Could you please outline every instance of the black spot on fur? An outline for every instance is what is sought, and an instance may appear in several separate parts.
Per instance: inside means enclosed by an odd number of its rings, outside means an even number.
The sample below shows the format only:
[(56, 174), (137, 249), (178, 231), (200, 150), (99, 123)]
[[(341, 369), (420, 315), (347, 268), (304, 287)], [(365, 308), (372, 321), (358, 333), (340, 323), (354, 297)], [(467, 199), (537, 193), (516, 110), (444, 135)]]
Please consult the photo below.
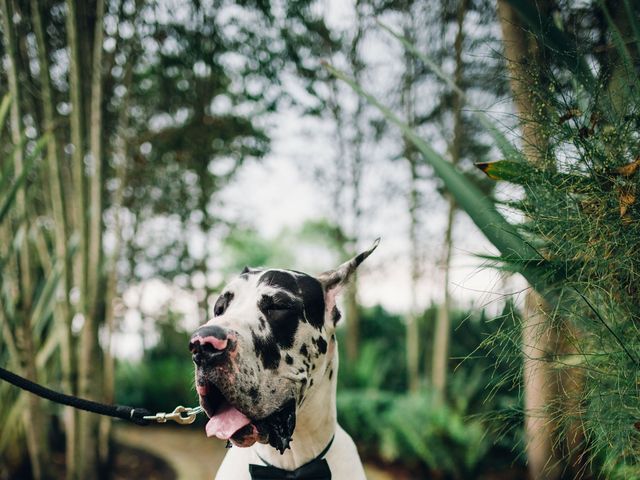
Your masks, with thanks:
[(274, 287), (283, 289), (292, 294), (298, 295), (298, 288), (296, 280), (293, 275), (287, 272), (274, 270), (267, 270), (260, 278), (258, 282), (260, 284), (265, 284)]
[(303, 344), (300, 349), (300, 355), (301, 353), (304, 357), (308, 359), (309, 357), (308, 349), (306, 344)]
[(258, 400), (259, 394), (258, 389), (255, 387), (251, 387), (249, 391), (249, 394), (252, 399), (257, 400)]
[(246, 274), (250, 273), (250, 268), (247, 266), (245, 266), (242, 271), (241, 274), (242, 276), (242, 274)]
[(327, 343), (325, 339), (320, 336), (316, 338), (312, 338), (312, 343), (316, 346), (317, 350), (316, 358), (318, 358), (321, 354), (325, 354), (327, 350)]
[(214, 306), (214, 316), (220, 316), (226, 311), (234, 297), (234, 293), (228, 291), (219, 296)]
[(327, 343), (323, 337), (319, 337), (316, 342), (316, 346), (317, 345), (320, 352), (320, 353), (325, 354), (327, 350)]
[(329, 378), (331, 381), (333, 374), (333, 369), (330, 369), (329, 374)]
[(311, 379), (309, 384), (309, 388), (311, 388), (313, 385), (313, 379)]
[(335, 306), (334, 305), (332, 312), (332, 320), (334, 325), (336, 325), (341, 318), (341, 313), (337, 307)]
[(287, 364), (292, 365), (293, 363), (293, 358), (288, 354), (285, 355), (285, 360)]
[(280, 351), (273, 337), (269, 336), (265, 338), (259, 337), (252, 332), (252, 337), (255, 350), (262, 362), (265, 369), (275, 369), (278, 367), (281, 357)]

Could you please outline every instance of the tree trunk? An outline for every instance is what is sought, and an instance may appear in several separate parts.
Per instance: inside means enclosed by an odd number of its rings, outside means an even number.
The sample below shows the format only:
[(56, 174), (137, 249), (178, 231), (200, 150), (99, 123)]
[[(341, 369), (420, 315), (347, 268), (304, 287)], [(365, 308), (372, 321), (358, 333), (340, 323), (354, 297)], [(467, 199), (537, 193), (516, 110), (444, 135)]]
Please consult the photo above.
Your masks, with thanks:
[[(448, 198), (448, 213), (444, 244), (444, 294), (442, 303), (438, 311), (434, 339), (432, 370), (432, 382), (436, 398), (442, 402), (445, 396), (450, 337), (450, 313), (451, 309), (450, 286), (450, 275), (453, 241), (453, 233), (456, 205), (452, 197)], [(464, 65), (462, 56), (464, 43), (464, 21), (467, 9), (466, 0), (460, 0), (456, 14), (457, 31), (454, 43), (455, 59), (454, 83), (461, 89), (463, 83)], [(464, 101), (462, 92), (455, 92), (453, 103), (453, 140), (449, 149), (451, 157), (451, 161), (454, 166), (459, 164), (462, 155), (463, 127), (462, 109)]]
[[(361, 96), (357, 96), (357, 106), (352, 121), (355, 133), (351, 143), (350, 176), (352, 191), (351, 208), (352, 222), (349, 242), (352, 247), (347, 251), (351, 255), (357, 254), (357, 247), (360, 236), (360, 225), (362, 210), (360, 203), (363, 160), (362, 151), (364, 140), (364, 135), (362, 123), (365, 101)], [(358, 359), (360, 342), (360, 312), (358, 306), (358, 291), (357, 276), (355, 275), (345, 293), (346, 311), (346, 326), (347, 332), (345, 349), (347, 358), (350, 363)], [(356, 31), (351, 43), (348, 57), (355, 81), (360, 83), (364, 66), (359, 50), (364, 30), (362, 8), (362, 1), (358, 0), (355, 5), (356, 21)]]
[[(420, 263), (418, 230), (419, 224), (419, 195), (417, 183), (419, 179), (415, 147), (405, 139), (403, 155), (407, 162), (409, 173), (409, 189), (408, 193), (409, 227), (408, 236), (410, 252), (410, 278), (411, 300), (410, 311), (407, 317), (406, 336), (407, 376), (407, 383), (410, 392), (416, 393), (420, 385), (419, 360), (419, 327), (418, 323), (419, 311), (417, 293), (421, 270)], [(415, 93), (413, 89), (415, 82), (415, 60), (411, 52), (405, 51), (404, 56), (404, 70), (401, 91), (401, 103), (409, 126), (415, 126)], [(416, 32), (411, 11), (407, 11), (408, 24), (404, 29), (404, 36), (413, 43), (412, 32)]]
[[(551, 367), (549, 360), (558, 351), (559, 333), (549, 322), (551, 308), (536, 291), (530, 290), (527, 296), (523, 314), (522, 347), (524, 359), (524, 385), (526, 449), (530, 477), (534, 480), (553, 480), (559, 478), (562, 471), (561, 458), (557, 448), (556, 425), (551, 410), (558, 397), (558, 377)], [(514, 10), (506, 0), (498, 0), (498, 12), (502, 30), (505, 55), (511, 78), (511, 89), (521, 122), (523, 150), (528, 162), (543, 167), (547, 161), (544, 155), (546, 140), (536, 123), (536, 107), (533, 102), (532, 87), (527, 81), (530, 75), (523, 67), (523, 60), (530, 59), (529, 63), (534, 65), (538, 56), (537, 47), (534, 40), (528, 36)]]
[(434, 390), (434, 395), (438, 401), (444, 401), (446, 390), (446, 383), (448, 364), (450, 333), (450, 320), (451, 302), (449, 285), (450, 279), (450, 268), (453, 244), (452, 237), (456, 206), (454, 201), (450, 198), (448, 202), (448, 215), (444, 246), (444, 293), (442, 302), (438, 309), (434, 337), (432, 368), (432, 383)]
[(419, 247), (417, 214), (419, 209), (417, 183), (418, 178), (416, 161), (413, 152), (409, 152), (408, 158), (410, 167), (411, 180), (409, 196), (409, 201), (410, 223), (409, 228), (411, 291), (411, 311), (408, 317), (406, 334), (408, 383), (409, 391), (413, 393), (417, 392), (420, 384), (419, 377), (419, 336), (418, 315), (417, 286), (420, 276), (420, 260), (418, 250)]

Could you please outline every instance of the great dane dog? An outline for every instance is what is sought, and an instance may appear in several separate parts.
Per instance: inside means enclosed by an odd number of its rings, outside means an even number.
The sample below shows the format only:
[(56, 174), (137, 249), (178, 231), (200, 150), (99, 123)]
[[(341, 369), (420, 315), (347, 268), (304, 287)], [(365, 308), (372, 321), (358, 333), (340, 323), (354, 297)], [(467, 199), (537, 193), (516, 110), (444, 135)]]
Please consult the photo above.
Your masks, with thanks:
[(216, 476), (216, 480), (303, 479), (366, 479), (354, 441), (336, 422), (336, 388), (338, 355), (335, 331), (341, 315), (336, 305), (336, 297), (362, 262), (372, 253), (379, 243), (379, 238), (372, 247), (339, 266), (316, 277), (292, 270), (247, 268), (224, 288), (214, 307), (214, 317), (194, 332), (189, 345), (195, 365), (195, 381), (200, 403), (209, 417), (205, 434), (226, 440), (235, 446), (228, 451)]

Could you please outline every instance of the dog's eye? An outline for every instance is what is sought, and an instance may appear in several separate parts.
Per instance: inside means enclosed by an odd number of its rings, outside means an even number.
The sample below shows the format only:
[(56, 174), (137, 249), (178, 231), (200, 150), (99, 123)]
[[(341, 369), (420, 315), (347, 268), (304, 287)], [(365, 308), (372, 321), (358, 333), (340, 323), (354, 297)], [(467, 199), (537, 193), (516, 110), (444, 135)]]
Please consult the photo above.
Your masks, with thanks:
[(266, 312), (278, 312), (291, 310), (295, 308), (294, 302), (288, 297), (284, 295), (275, 295), (273, 296), (263, 296), (260, 306), (261, 309)]
[(292, 308), (292, 303), (282, 300), (284, 299), (271, 298), (269, 303), (267, 303), (266, 308), (267, 311), (277, 311), (288, 310)]
[(220, 296), (217, 300), (214, 306), (214, 317), (220, 316), (225, 312), (234, 296), (234, 294), (230, 292), (226, 292)]
[(289, 305), (285, 305), (273, 304), (267, 308), (267, 311), (282, 311), (291, 309), (291, 306)]

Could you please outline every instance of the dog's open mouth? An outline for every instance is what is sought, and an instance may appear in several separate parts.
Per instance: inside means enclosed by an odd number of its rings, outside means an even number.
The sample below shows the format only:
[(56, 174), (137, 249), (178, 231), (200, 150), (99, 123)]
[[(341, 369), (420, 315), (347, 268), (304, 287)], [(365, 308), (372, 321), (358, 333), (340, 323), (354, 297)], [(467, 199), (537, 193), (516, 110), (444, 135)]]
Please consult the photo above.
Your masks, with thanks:
[(242, 446), (246, 443), (254, 444), (258, 439), (258, 434), (257, 429), (250, 419), (231, 404), (214, 384), (207, 382), (203, 384), (198, 384), (196, 388), (201, 400), (201, 404), (209, 418), (206, 428), (206, 432), (208, 437), (214, 436), (221, 439), (227, 440), (231, 440), (237, 445)]
[(256, 442), (268, 443), (282, 453), (288, 448), (295, 425), (295, 400), (291, 400), (285, 403), (280, 409), (263, 419), (252, 420), (229, 402), (219, 388), (209, 381), (202, 384), (198, 383), (196, 388), (200, 398), (201, 404), (209, 418), (208, 422), (205, 428), (207, 436), (228, 440), (240, 447), (247, 447), (252, 445)]

